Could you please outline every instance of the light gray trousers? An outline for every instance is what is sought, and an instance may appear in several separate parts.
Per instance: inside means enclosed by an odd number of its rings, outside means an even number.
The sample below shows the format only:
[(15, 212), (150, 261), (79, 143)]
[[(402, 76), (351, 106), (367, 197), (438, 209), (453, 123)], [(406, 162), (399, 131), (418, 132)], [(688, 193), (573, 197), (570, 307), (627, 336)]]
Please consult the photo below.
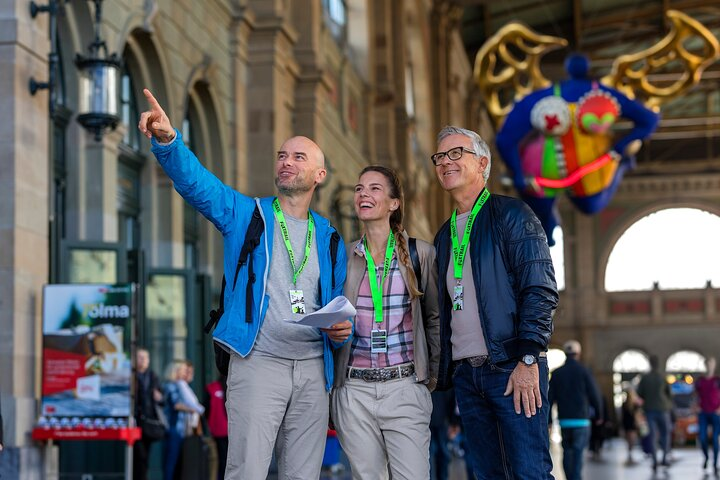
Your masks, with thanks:
[(300, 480), (317, 479), (320, 475), (328, 425), (328, 395), (325, 389), (324, 364), (322, 357), (306, 360), (291, 360), (252, 354), (244, 358), (233, 353), (228, 371), (226, 408), (229, 422), (229, 444), (225, 480), (266, 480), (274, 446), (277, 439), (277, 456), (280, 480)]
[(368, 382), (358, 379), (347, 379), (345, 384), (333, 391), (331, 403), (333, 419), (341, 445), (348, 457), (354, 480), (379, 480), (388, 479), (388, 468), (394, 480), (429, 480), (430, 417), (432, 412), (432, 402), (430, 393), (426, 386), (415, 381), (414, 376), (399, 379), (383, 382)]

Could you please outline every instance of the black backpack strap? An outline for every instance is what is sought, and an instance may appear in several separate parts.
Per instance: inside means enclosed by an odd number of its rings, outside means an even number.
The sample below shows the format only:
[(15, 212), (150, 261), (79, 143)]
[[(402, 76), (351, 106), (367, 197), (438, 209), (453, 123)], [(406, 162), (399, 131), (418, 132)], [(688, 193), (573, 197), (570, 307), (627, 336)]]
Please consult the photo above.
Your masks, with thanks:
[(246, 288), (246, 315), (245, 317), (246, 323), (252, 323), (252, 311), (253, 295), (252, 288), (256, 280), (256, 276), (253, 269), (253, 258), (250, 254), (259, 245), (264, 226), (258, 207), (256, 204), (251, 221), (246, 232), (245, 240), (242, 248), (236, 269), (233, 287), (233, 291), (237, 281), (237, 277), (241, 266), (248, 262), (248, 280)]
[[(408, 249), (416, 279), (418, 289), (423, 293), (421, 288), (422, 274), (420, 262), (418, 253), (417, 249), (417, 245), (416, 238), (412, 237), (409, 237), (408, 242)], [(425, 312), (425, 300), (423, 295), (420, 299), (421, 303), (422, 315), (424, 321), (426, 317)]]
[(204, 331), (207, 335), (212, 331), (219, 321), (224, 312), (224, 293), (226, 285), (226, 280), (224, 274), (222, 278), (222, 283), (218, 308), (210, 311), (209, 314), (209, 318), (208, 322), (204, 325)]
[[(260, 237), (263, 231), (263, 223), (258, 206), (256, 205), (249, 225), (245, 236), (244, 243), (241, 249), (235, 271), (233, 283), (233, 291), (236, 285), (239, 272), (242, 266), (248, 262), (248, 284), (246, 290), (246, 322), (252, 323), (252, 285), (255, 281), (256, 277), (253, 271), (253, 263), (251, 253), (257, 246), (260, 242)], [(219, 321), (224, 312), (224, 296), (226, 285), (226, 277), (223, 275), (218, 309), (210, 311), (210, 318), (204, 328), (205, 333), (209, 334)]]

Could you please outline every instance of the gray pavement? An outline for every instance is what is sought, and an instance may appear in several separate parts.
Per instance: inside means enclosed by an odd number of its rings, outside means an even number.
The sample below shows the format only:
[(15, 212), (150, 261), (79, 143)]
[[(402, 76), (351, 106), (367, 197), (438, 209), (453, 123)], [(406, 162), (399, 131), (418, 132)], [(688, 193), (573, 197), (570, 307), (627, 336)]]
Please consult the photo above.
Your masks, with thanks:
[[(627, 448), (625, 442), (620, 439), (610, 439), (604, 445), (599, 458), (593, 459), (591, 455), (587, 454), (583, 474), (583, 480), (711, 480), (720, 479), (714, 475), (711, 467), (703, 471), (702, 466), (703, 457), (699, 448), (689, 447), (672, 449), (670, 467), (658, 467), (657, 473), (652, 471), (650, 459), (646, 457), (638, 447), (633, 450), (634, 464), (626, 465), (627, 455)], [(555, 467), (553, 471), (556, 480), (566, 480), (562, 470), (562, 451), (559, 444), (554, 443), (550, 446)], [(454, 459), (450, 466), (449, 480), (467, 480), (462, 459)], [(322, 480), (351, 480), (348, 470), (333, 473), (328, 470), (323, 472)], [(342, 463), (347, 464), (344, 458)]]

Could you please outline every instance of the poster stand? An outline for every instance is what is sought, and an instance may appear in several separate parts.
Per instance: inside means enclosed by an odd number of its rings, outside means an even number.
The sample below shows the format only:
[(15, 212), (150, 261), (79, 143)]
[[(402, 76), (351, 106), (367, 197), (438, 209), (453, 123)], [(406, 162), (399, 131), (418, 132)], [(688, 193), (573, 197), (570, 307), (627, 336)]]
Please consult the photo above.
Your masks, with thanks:
[(120, 441), (125, 443), (124, 479), (131, 480), (133, 475), (133, 446), (142, 436), (142, 429), (136, 426), (132, 416), (134, 401), (134, 371), (135, 325), (137, 313), (136, 284), (54, 284), (43, 287), (43, 366), (41, 416), (31, 434), (33, 440), (45, 443), (45, 448), (52, 448), (55, 441)]

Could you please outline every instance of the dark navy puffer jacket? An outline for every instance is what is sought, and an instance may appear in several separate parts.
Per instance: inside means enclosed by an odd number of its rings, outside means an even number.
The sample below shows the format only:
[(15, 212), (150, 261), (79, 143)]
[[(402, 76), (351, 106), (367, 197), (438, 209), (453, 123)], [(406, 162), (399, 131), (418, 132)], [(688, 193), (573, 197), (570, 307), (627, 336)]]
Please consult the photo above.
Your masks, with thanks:
[[(542, 351), (546, 351), (553, 328), (552, 315), (558, 303), (558, 295), (553, 266), (546, 237), (539, 220), (525, 203), (515, 198), (492, 194), (479, 213), (473, 226), (466, 260), (471, 262), (479, 309), (478, 314), (492, 364), (518, 358), (529, 353), (537, 356)], [(438, 280), (440, 319), (441, 353), (438, 384), (439, 389), (451, 387), (452, 372), (451, 315), (452, 305), (446, 282), (447, 269), (452, 267), (449, 220), (441, 228), (435, 238), (439, 271)]]

